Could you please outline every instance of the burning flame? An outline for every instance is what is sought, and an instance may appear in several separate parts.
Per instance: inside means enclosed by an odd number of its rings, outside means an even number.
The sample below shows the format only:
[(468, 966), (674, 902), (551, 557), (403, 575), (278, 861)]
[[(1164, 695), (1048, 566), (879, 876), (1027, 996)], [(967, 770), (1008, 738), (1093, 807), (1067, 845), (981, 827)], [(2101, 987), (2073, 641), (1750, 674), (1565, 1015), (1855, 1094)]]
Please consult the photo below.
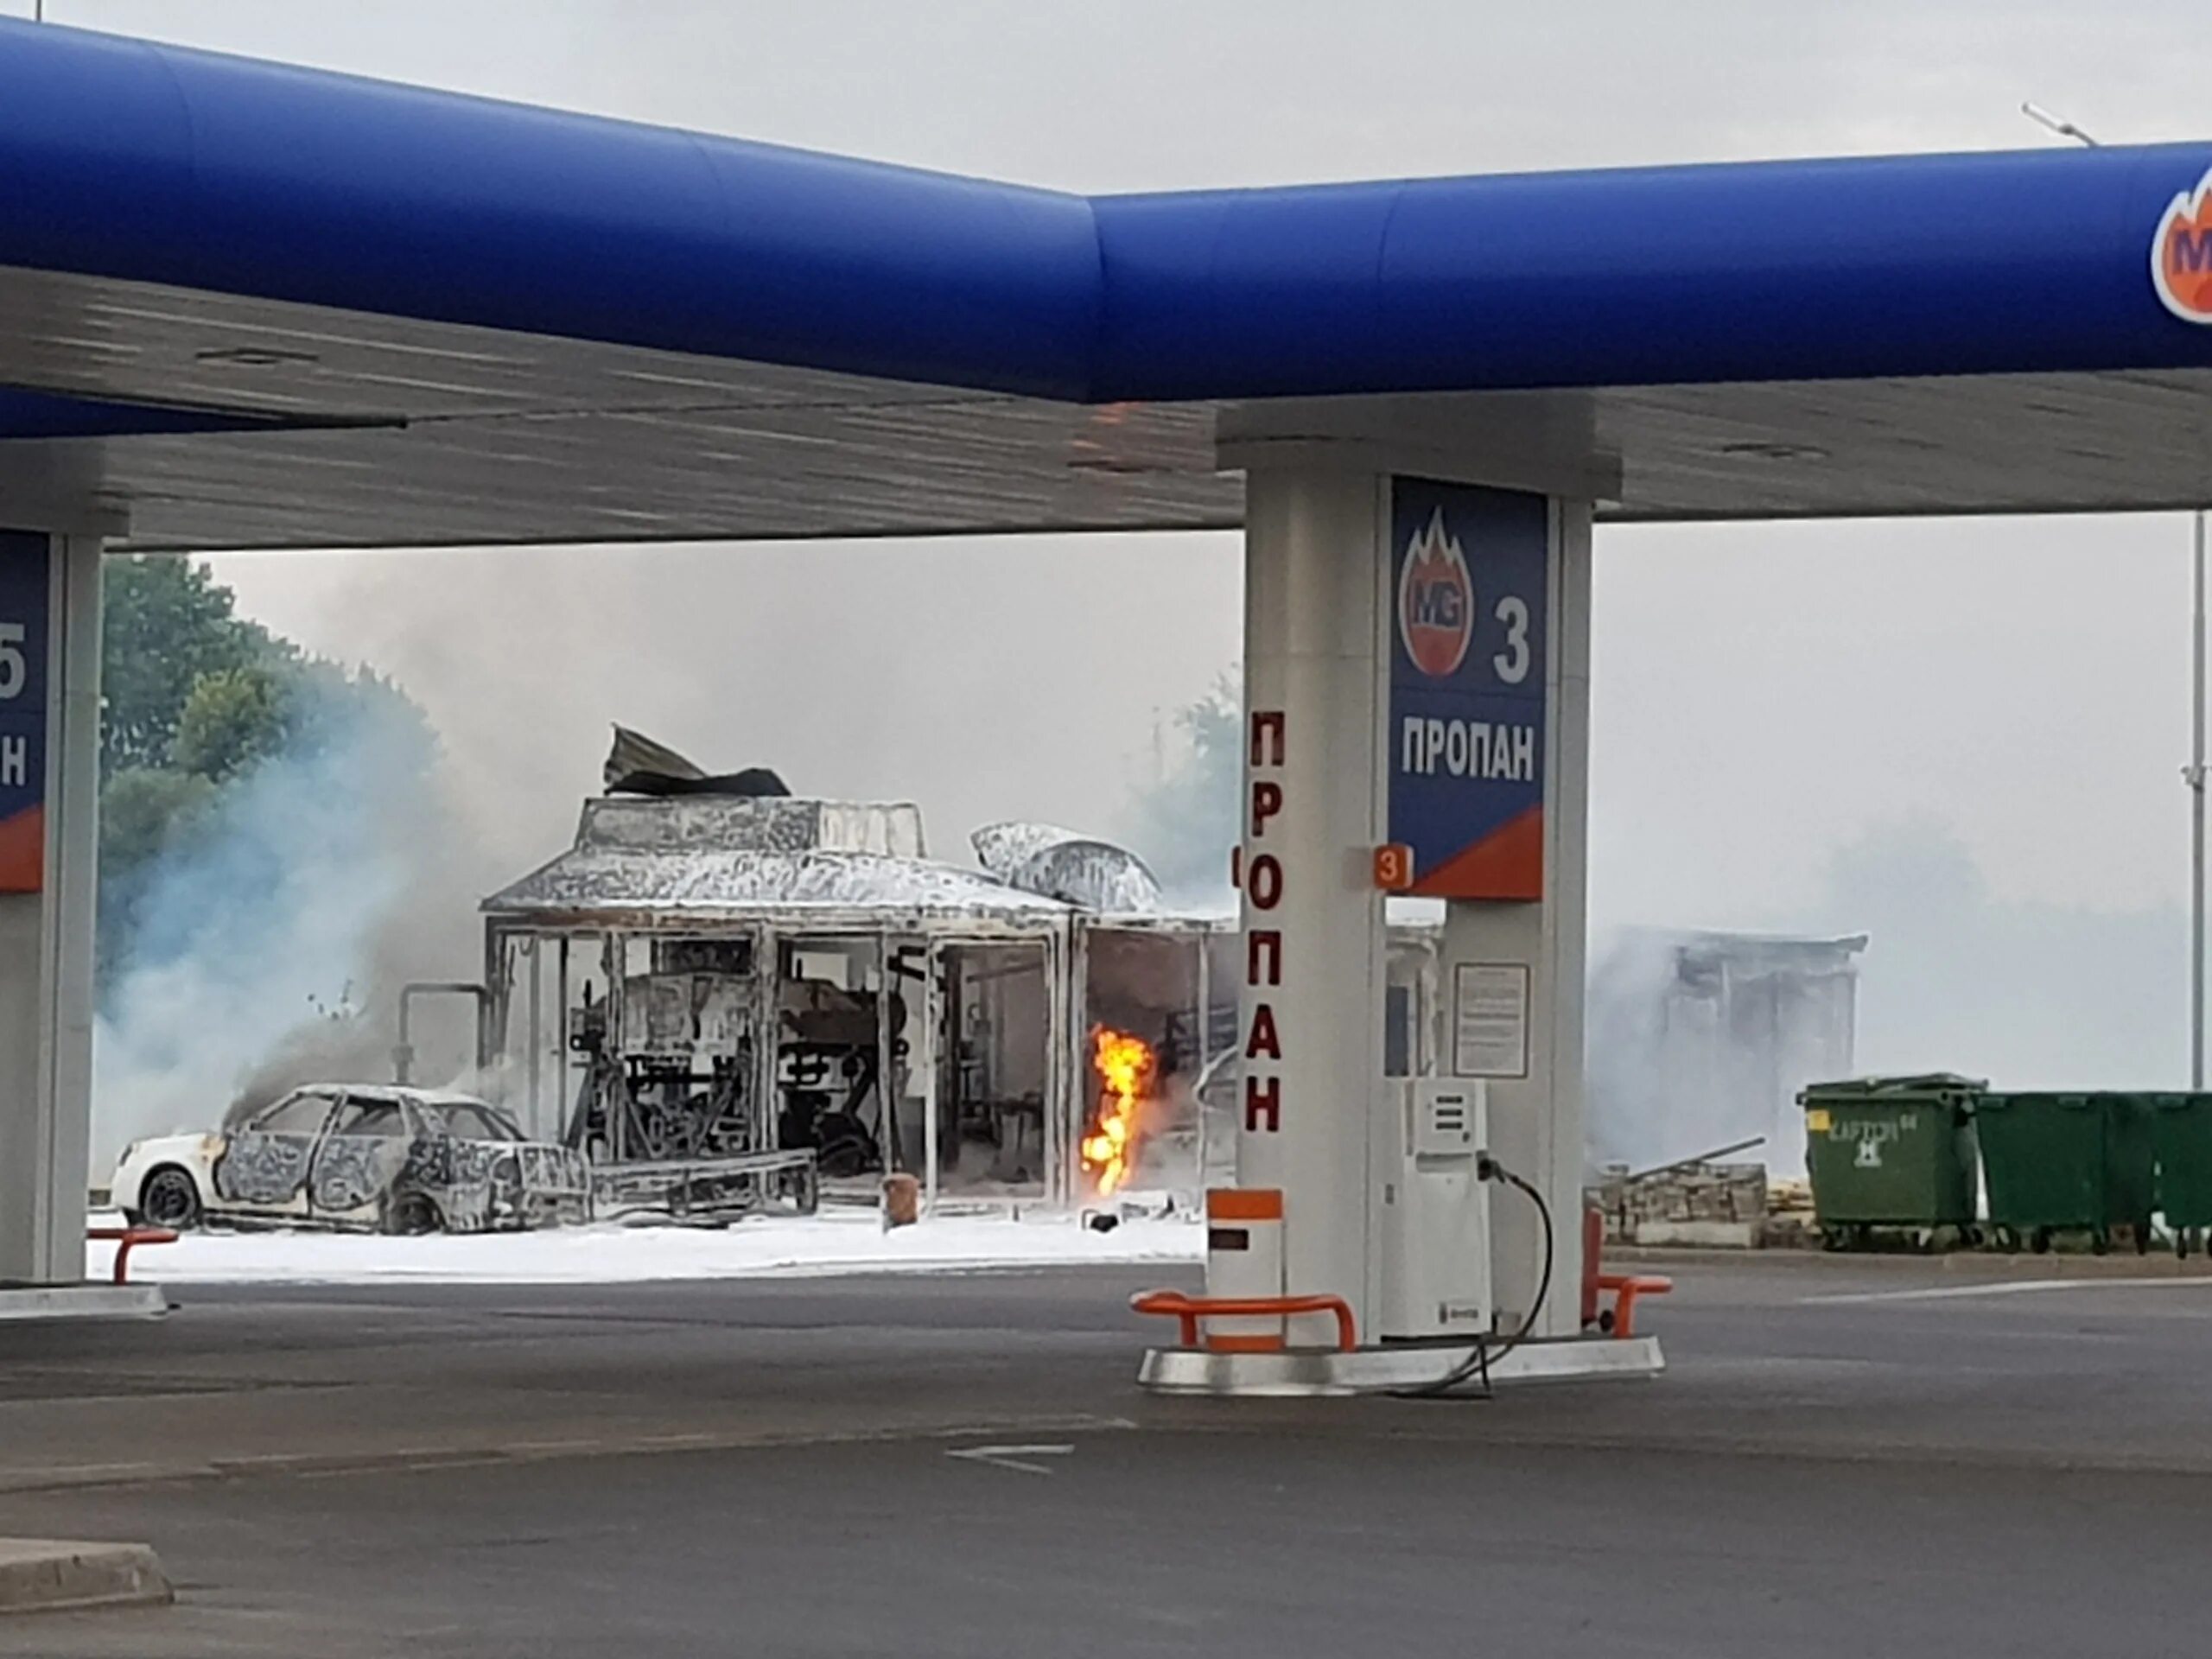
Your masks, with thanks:
[(2192, 189), (2177, 195), (2168, 207), (2153, 240), (2152, 276), (2160, 298), (2173, 314), (2192, 322), (2212, 323), (2212, 171)]
[(1095, 1179), (1099, 1196), (1110, 1195), (1128, 1179), (1135, 1161), (1141, 1101), (1149, 1093), (1157, 1066), (1153, 1047), (1136, 1036), (1103, 1026), (1094, 1028), (1092, 1064), (1100, 1078), (1101, 1089), (1092, 1128), (1080, 1142), (1084, 1167)]

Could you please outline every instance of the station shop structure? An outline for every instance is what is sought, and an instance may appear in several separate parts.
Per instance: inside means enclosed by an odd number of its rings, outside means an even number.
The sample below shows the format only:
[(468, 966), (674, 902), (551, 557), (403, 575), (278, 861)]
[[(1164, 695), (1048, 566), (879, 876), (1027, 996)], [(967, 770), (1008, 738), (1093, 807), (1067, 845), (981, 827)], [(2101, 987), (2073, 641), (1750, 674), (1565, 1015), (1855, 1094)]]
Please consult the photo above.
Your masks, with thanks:
[[(1077, 1206), (1116, 1192), (1197, 1191), (1208, 1168), (1224, 1179), (1234, 1166), (1234, 1125), (1199, 1108), (1198, 1089), (1235, 1044), (1234, 919), (1174, 912), (1141, 861), (1117, 846), (1046, 825), (1008, 823), (976, 832), (975, 868), (931, 858), (916, 805), (767, 797), (606, 798), (588, 800), (570, 849), (485, 900), (480, 1072), (531, 1133), (577, 1145), (604, 1171), (810, 1152), (828, 1191), (873, 1192), (887, 1172), (913, 1173), (931, 1201), (966, 1197)], [(1101, 1044), (1119, 1039), (1141, 1046), (1121, 1096), (1101, 1073)], [(1126, 1118), (1122, 1166), (1085, 1153), (1085, 1143), (1117, 1109)]]

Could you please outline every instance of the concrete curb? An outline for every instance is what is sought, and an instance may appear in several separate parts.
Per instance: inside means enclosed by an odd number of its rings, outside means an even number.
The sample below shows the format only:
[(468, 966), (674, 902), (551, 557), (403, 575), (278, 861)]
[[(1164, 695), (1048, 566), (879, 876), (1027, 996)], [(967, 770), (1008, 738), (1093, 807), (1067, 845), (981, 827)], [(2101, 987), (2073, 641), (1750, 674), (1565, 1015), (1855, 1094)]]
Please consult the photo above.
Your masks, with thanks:
[[(1166, 1396), (1268, 1397), (1357, 1397), (1433, 1384), (1472, 1351), (1464, 1344), (1429, 1344), (1344, 1351), (1292, 1350), (1259, 1352), (1222, 1352), (1201, 1349), (1147, 1349), (1136, 1379), (1147, 1392)], [(1514, 1346), (1494, 1361), (1484, 1379), (1500, 1384), (1652, 1378), (1664, 1371), (1665, 1361), (1656, 1338), (1648, 1336), (1616, 1340), (1580, 1338), (1538, 1340)]]
[(0, 1323), (156, 1319), (168, 1312), (167, 1298), (158, 1285), (140, 1283), (119, 1286), (90, 1283), (75, 1285), (29, 1287), (0, 1286)]
[(151, 1547), (143, 1544), (0, 1538), (0, 1618), (10, 1613), (169, 1604), (174, 1592)]

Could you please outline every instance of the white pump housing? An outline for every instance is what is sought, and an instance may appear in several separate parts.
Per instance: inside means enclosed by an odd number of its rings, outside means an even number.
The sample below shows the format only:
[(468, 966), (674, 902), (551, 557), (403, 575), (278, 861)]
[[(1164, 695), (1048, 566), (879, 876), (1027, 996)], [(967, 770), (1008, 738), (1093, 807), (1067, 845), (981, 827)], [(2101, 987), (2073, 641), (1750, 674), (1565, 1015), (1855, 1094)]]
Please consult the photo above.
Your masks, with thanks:
[(1494, 1323), (1488, 1189), (1478, 1169), (1489, 1141), (1485, 1084), (1424, 1077), (1393, 1084), (1399, 1093), (1395, 1156), (1386, 1161), (1382, 1190), (1383, 1339), (1469, 1338), (1491, 1332)]

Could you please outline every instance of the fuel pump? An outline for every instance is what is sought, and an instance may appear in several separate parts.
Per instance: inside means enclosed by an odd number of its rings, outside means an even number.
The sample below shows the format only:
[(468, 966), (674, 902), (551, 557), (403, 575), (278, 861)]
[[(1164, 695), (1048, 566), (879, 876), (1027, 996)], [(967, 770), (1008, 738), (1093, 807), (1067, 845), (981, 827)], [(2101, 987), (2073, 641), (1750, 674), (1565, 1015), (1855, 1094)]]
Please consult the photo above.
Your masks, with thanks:
[(1385, 1341), (1488, 1337), (1493, 1329), (1489, 1183), (1483, 1179), (1488, 1138), (1486, 1084), (1420, 1077), (1395, 1084), (1399, 1096), (1382, 1192), (1382, 1313), (1379, 1334)]

